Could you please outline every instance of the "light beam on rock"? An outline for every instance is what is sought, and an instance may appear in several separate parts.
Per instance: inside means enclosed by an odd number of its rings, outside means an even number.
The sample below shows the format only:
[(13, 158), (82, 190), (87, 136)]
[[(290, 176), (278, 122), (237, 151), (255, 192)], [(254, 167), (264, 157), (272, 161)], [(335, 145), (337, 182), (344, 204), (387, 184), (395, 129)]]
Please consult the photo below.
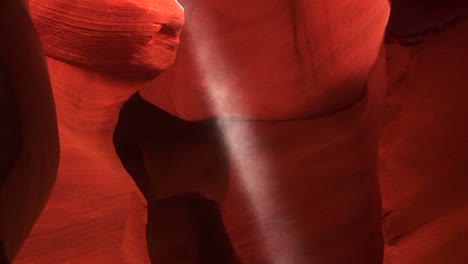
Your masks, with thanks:
[[(231, 119), (219, 119), (218, 124), (219, 130), (222, 136), (229, 155), (234, 164), (237, 178), (236, 179), (244, 189), (247, 195), (246, 199), (250, 204), (252, 212), (256, 219), (267, 220), (270, 216), (275, 206), (271, 183), (269, 179), (271, 163), (266, 155), (262, 155), (259, 150), (254, 129), (246, 122), (241, 122)], [(218, 117), (226, 114), (223, 106), (231, 104), (233, 99), (240, 102), (245, 101), (235, 97), (229, 91), (234, 91), (236, 87), (240, 88), (242, 84), (237, 82), (236, 76), (232, 74), (229, 58), (223, 54), (222, 46), (218, 45), (216, 37), (210, 30), (210, 26), (206, 24), (195, 29), (188, 22), (184, 29), (196, 45), (193, 45), (193, 53), (201, 75), (203, 84), (207, 88), (210, 105)], [(286, 254), (285, 250), (296, 248), (294, 239), (288, 234), (289, 226), (282, 217), (275, 216), (275, 230), (267, 230), (261, 222), (259, 230), (264, 242), (264, 253), (268, 254), (268, 258), (276, 264), (289, 264), (297, 262)]]

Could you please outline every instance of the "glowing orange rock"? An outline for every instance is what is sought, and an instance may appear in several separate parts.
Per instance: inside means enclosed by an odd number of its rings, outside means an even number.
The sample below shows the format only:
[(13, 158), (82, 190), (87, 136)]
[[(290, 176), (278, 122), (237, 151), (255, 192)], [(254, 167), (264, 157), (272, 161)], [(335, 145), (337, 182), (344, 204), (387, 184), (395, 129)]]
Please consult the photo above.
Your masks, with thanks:
[[(169, 112), (172, 116), (135, 96), (124, 106), (114, 137), (118, 156), (149, 202), (148, 244), (151, 260), (165, 262), (190, 261), (194, 263), (340, 263), (376, 264), (382, 259), (382, 238), (380, 223), (380, 196), (375, 172), (376, 152), (376, 124), (385, 88), (384, 55), (381, 48), (388, 11), (387, 1), (274, 1), (257, 2), (183, 2), (188, 22), (176, 64), (142, 92), (142, 97)], [(76, 234), (72, 257), (83, 263), (91, 259), (103, 263), (117, 260), (85, 256), (95, 247), (106, 245), (102, 252), (113, 252), (120, 240), (112, 240), (122, 217), (114, 213), (120, 205), (114, 202), (102, 207), (98, 200), (112, 192), (129, 193), (129, 188), (110, 140), (120, 109), (124, 103), (145, 81), (159, 74), (174, 58), (171, 47), (182, 22), (174, 25), (162, 19), (167, 26), (158, 26), (148, 2), (86, 2), (85, 6), (69, 6), (66, 1), (42, 1), (36, 0), (32, 11), (47, 52), (57, 106), (61, 141), (63, 145), (59, 181), (65, 188), (50, 201), (74, 208), (67, 213), (57, 213), (51, 210), (38, 225), (58, 231), (69, 231), (77, 216), (83, 231)], [(56, 262), (62, 257), (51, 252), (47, 261)], [(199, 122), (188, 122), (180, 119), (198, 120), (216, 118)], [(101, 237), (99, 243), (91, 240), (97, 235)], [(161, 56), (161, 61), (150, 59), (156, 55)], [(162, 39), (151, 40), (153, 33)], [(83, 175), (77, 165), (87, 170)], [(141, 11), (149, 16), (136, 16)], [(141, 24), (141, 32), (133, 23)], [(62, 219), (69, 219), (64, 228)], [(242, 117), (238, 121), (227, 117)], [(63, 201), (63, 192), (69, 200)]]
[[(184, 21), (182, 8), (174, 0), (154, 1), (52, 1), (32, 0), (31, 5), (31, 15), (43, 44), (47, 59), (56, 106), (61, 148), (60, 163), (57, 182), (47, 207), (17, 259), (18, 263), (44, 262), (49, 263), (60, 263), (65, 261), (113, 263), (121, 258), (115, 251), (120, 245), (127, 212), (125, 207), (132, 185), (131, 178), (127, 175), (115, 153), (112, 141), (112, 135), (122, 104), (148, 80), (158, 75), (173, 62), (177, 49), (179, 33)], [(90, 255), (98, 248), (100, 255)], [(72, 242), (64, 243), (69, 240), (70, 233), (73, 237)], [(37, 249), (43, 253), (36, 255)]]
[[(114, 136), (116, 149), (123, 163), (148, 200), (148, 247), (153, 262), (216, 263), (335, 263), (372, 264), (381, 263), (383, 251), (380, 196), (376, 172), (377, 146), (377, 127), (386, 87), (385, 72), (385, 56), (382, 45), (389, 8), (387, 1), (279, 1), (257, 2), (183, 1), (187, 19), (176, 64), (126, 103), (122, 110)], [(153, 107), (144, 98), (158, 107)]]

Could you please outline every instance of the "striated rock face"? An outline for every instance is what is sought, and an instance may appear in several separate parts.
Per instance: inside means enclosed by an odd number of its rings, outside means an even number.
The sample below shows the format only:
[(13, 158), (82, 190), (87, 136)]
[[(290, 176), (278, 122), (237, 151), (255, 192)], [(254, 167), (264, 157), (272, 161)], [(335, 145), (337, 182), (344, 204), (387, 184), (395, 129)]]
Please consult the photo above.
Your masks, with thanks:
[(232, 116), (249, 119), (284, 120), (315, 117), (334, 112), (350, 105), (364, 95), (366, 82), (370, 71), (378, 55), (389, 13), (389, 4), (387, 0), (326, 0), (312, 1), (262, 0), (253, 2), (246, 0), (228, 2), (210, 0), (206, 1), (181, 1), (186, 13), (187, 24), (181, 36), (181, 46), (174, 66), (153, 82), (142, 92), (142, 96), (148, 101), (178, 117), (189, 120), (198, 120), (210, 117)]
[(47, 70), (39, 41), (28, 13), (25, 1), (0, 1), (0, 33), (2, 41), (0, 43), (0, 119), (1, 126), (0, 135), (0, 261), (14, 258), (44, 206), (54, 183), (57, 171), (59, 150), (55, 109)]
[[(56, 177), (58, 157), (57, 119), (61, 146), (58, 179), (49, 203), (14, 263), (112, 263), (186, 263), (215, 264), (260, 263), (381, 264), (383, 252), (380, 192), (377, 179), (378, 121), (385, 103), (385, 54), (381, 46), (389, 8), (386, 0), (337, 0), (181, 1), (187, 12), (187, 28), (181, 33), (184, 12), (175, 0), (80, 1), (32, 0), (31, 11), (46, 52), (57, 113), (54, 108), (47, 71), (24, 1), (0, 2), (0, 166), (0, 264), (11, 262), (46, 202)], [(380, 173), (383, 190), (388, 263), (466, 263), (465, 237), (468, 208), (466, 204), (466, 111), (464, 107), (466, 75), (466, 39), (449, 40), (434, 38), (429, 44), (412, 47), (388, 46), (392, 89), (387, 95), (387, 109), (380, 147)], [(447, 22), (463, 12), (461, 1), (395, 1), (389, 29), (401, 37)], [(146, 83), (175, 62), (175, 66), (147, 85), (140, 94), (134, 94)], [(133, 193), (129, 173), (149, 204)], [(465, 23), (452, 32), (453, 36), (468, 36)], [(179, 40), (182, 46), (176, 60)]]
[[(114, 151), (112, 135), (121, 108), (125, 101), (143, 85), (146, 79), (153, 78), (172, 63), (176, 53), (179, 33), (184, 20), (182, 8), (173, 0), (154, 1), (31, 1), (31, 13), (45, 49), (56, 106), (61, 147), (60, 162), (56, 187), (47, 206), (15, 263), (118, 263), (121, 257), (118, 253), (127, 216), (126, 204), (133, 186)], [(100, 251), (98, 255), (92, 255), (96, 251)]]
[(148, 220), (147, 237), (149, 254), (153, 263), (183, 262), (188, 263), (339, 263), (374, 264), (382, 262), (383, 244), (380, 221), (380, 193), (376, 174), (377, 144), (377, 122), (386, 88), (384, 55), (382, 44), (389, 8), (387, 1), (284, 1), (276, 0), (251, 2), (183, 1), (187, 22), (181, 37), (181, 45), (174, 65), (142, 90), (140, 94), (130, 99), (122, 109), (114, 136), (116, 150), (124, 166), (135, 180), (148, 201)]
[[(329, 23), (346, 28), (336, 13), (345, 14), (345, 5), (329, 6), (331, 16), (315, 16), (316, 20), (304, 22), (310, 30), (297, 35), (302, 46), (295, 51), (293, 25), (297, 22), (281, 23), (294, 16), (284, 11), (289, 2), (279, 1), (240, 12), (240, 3), (210, 2), (183, 3), (187, 11), (187, 27), (183, 33), (180, 52), (175, 65), (148, 86), (138, 95), (131, 98), (122, 109), (114, 135), (114, 145), (124, 166), (134, 179), (148, 201), (148, 220), (147, 237), (149, 254), (153, 263), (315, 263), (331, 263), (375, 264), (382, 262), (383, 242), (381, 230), (380, 193), (376, 174), (377, 144), (377, 125), (386, 87), (384, 54), (382, 44), (387, 5), (382, 2), (382, 27), (352, 30), (377, 36), (365, 49), (375, 58), (357, 55), (364, 51), (355, 50), (357, 68), (349, 67), (350, 72), (336, 70), (346, 68), (348, 56), (340, 56), (341, 39), (325, 34), (321, 25)], [(316, 81), (324, 85), (306, 91), (304, 86), (295, 86), (283, 77), (295, 75), (298, 68), (305, 71), (304, 79), (313, 73)], [(302, 103), (309, 109), (322, 109), (314, 113), (324, 116), (299, 120), (277, 120), (299, 118), (290, 112)], [(324, 56), (314, 69), (299, 65), (295, 52), (300, 50), (307, 59)], [(339, 105), (346, 96), (360, 94), (365, 89), (365, 96), (359, 100), (353, 96), (347, 97), (348, 107), (340, 110), (324, 107), (327, 103)], [(289, 95), (303, 92), (316, 100), (317, 104)], [(331, 84), (345, 79), (361, 83), (361, 87), (350, 84), (339, 86)], [(334, 80), (318, 64), (340, 72)], [(273, 82), (288, 84), (276, 90), (269, 87)], [(316, 10), (304, 2), (303, 11)], [(342, 62), (331, 65), (333, 55)], [(268, 115), (272, 120), (255, 120)], [(271, 70), (276, 66), (281, 67), (281, 72)], [(145, 99), (171, 113), (149, 104)], [(182, 119), (204, 119), (199, 121), (188, 121)], [(229, 117), (242, 116), (240, 120)]]
[(113, 74), (116, 78), (120, 77), (144, 79), (150, 80), (173, 63), (179, 40), (179, 36), (184, 19), (183, 11), (176, 1), (170, 0), (163, 1), (137, 0), (109, 0), (101, 1), (87, 0), (78, 2), (66, 0), (32, 0), (31, 9), (32, 16), (44, 46), (45, 51), (48, 56), (64, 62), (84, 68), (109, 74)]
[[(381, 263), (383, 248), (380, 220), (380, 197), (376, 173), (377, 136), (376, 123), (382, 106), (385, 89), (384, 53), (383, 52), (368, 82), (368, 95), (351, 108), (319, 118), (281, 122), (220, 119), (195, 122), (184, 121), (165, 113), (137, 97), (130, 99), (123, 108), (114, 136), (114, 142), (119, 157), (148, 200), (148, 247), (153, 263), (169, 263), (175, 260), (182, 260), (186, 263), (255, 263), (367, 263), (372, 264)], [(235, 254), (226, 244), (231, 244)], [(187, 254), (174, 254), (179, 251)]]

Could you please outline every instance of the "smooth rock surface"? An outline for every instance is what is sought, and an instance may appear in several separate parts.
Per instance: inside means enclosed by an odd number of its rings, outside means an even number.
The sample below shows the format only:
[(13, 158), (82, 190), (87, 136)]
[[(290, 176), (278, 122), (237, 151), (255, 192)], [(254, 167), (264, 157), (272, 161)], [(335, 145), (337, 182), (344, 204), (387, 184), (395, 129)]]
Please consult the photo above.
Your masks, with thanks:
[(1, 125), (0, 134), (0, 259), (13, 259), (21, 246), (46, 203), (55, 180), (57, 172), (59, 153), (58, 137), (54, 103), (47, 71), (40, 43), (27, 10), (27, 1), (10, 1), (0, 1), (0, 121)]
[[(56, 187), (47, 206), (15, 263), (120, 263), (123, 259), (119, 251), (123, 236), (128, 212), (127, 208), (134, 185), (122, 166), (114, 150), (112, 136), (120, 110), (125, 101), (143, 85), (146, 79), (156, 76), (173, 62), (177, 48), (179, 32), (183, 22), (182, 8), (173, 0), (158, 1), (109, 1), (105, 2), (87, 1), (31, 1), (31, 10), (35, 24), (44, 44), (57, 110), (57, 118), (61, 146), (60, 163)], [(138, 36), (144, 37), (150, 34), (153, 41), (142, 43), (138, 41)], [(171, 49), (161, 46), (170, 39)]]
[[(366, 247), (372, 240), (358, 234), (377, 231), (378, 220), (365, 214), (376, 216), (379, 200), (374, 176), (376, 146), (375, 119), (383, 118), (369, 108), (369, 102), (375, 102), (374, 107), (384, 107), (382, 100), (367, 100), (332, 115), (309, 120), (282, 122), (241, 121), (224, 119), (220, 122), (185, 122), (156, 108), (158, 122), (152, 122), (151, 114), (142, 119), (128, 119), (142, 124), (122, 127), (138, 134), (127, 147), (145, 152), (135, 161), (156, 161), (147, 170), (165, 187), (152, 183), (139, 186), (158, 186), (160, 198), (146, 195), (162, 201), (163, 206), (151, 211), (160, 216), (155, 223), (175, 239), (201, 245), (191, 250), (202, 252), (215, 243), (197, 239), (201, 232), (230, 243), (247, 263), (272, 259), (289, 263), (309, 263), (341, 260), (335, 263), (351, 263), (350, 258), (364, 264), (359, 246)], [(467, 24), (464, 22), (432, 36), (426, 44), (403, 48), (394, 44), (387, 44), (390, 83), (380, 147), (380, 174), (384, 206), (387, 263), (410, 264), (444, 263), (465, 264), (467, 258), (466, 251), (467, 203), (466, 190), (467, 153), (466, 98)], [(91, 89), (84, 93), (78, 92), (58, 103), (61, 121), (61, 138), (64, 142), (62, 173), (51, 201), (20, 255), (16, 263), (131, 263), (137, 264), (148, 263), (147, 255), (132, 258), (132, 254), (146, 254), (133, 247), (144, 245), (143, 230), (145, 204), (133, 195), (133, 188), (112, 148), (111, 136), (116, 119), (115, 110), (120, 104), (106, 96), (117, 92), (106, 90)], [(183, 191), (201, 190), (206, 196), (222, 205), (218, 211), (209, 206), (197, 206), (211, 209), (211, 218), (205, 219), (193, 209), (193, 201), (185, 202), (185, 208), (175, 200), (161, 199)], [(53, 62), (61, 83), (67, 84), (66, 76), (74, 76), (77, 92), (81, 87), (95, 88), (105, 81), (98, 75), (77, 78), (81, 71)], [(86, 112), (66, 119), (68, 100)], [(84, 101), (101, 96), (111, 102), (111, 108), (93, 105), (99, 100)], [(169, 99), (166, 86), (154, 86), (163, 100)], [(218, 154), (224, 151), (230, 154), (229, 165)], [(219, 227), (219, 212), (223, 212), (225, 225)], [(142, 135), (148, 139), (140, 144), (133, 144)], [(210, 229), (203, 225), (206, 221), (218, 224)], [(94, 126), (104, 129), (105, 133), (93, 131)], [(236, 260), (229, 254), (224, 254), (225, 260)], [(150, 127), (150, 134), (137, 127)], [(188, 217), (173, 218), (172, 212)], [(383, 94), (378, 96), (368, 94), (368, 98), (382, 98)], [(363, 224), (366, 220), (373, 221), (373, 225)], [(310, 237), (320, 238), (312, 242), (308, 243)], [(201, 200), (198, 205), (211, 203)], [(69, 114), (81, 109), (77, 107)]]
[(386, 215), (384, 224), (387, 243), (387, 262), (391, 264), (417, 264), (438, 263), (464, 264), (468, 258), (466, 247), (468, 243), (468, 170), (468, 108), (466, 103), (468, 76), (468, 20), (450, 26), (446, 31), (431, 35), (428, 42), (407, 48), (394, 43), (387, 46), (390, 86), (386, 101), (386, 110), (381, 135), (379, 170), (381, 181), (383, 199)]
[[(237, 258), (243, 263), (309, 263), (315, 261), (322, 263), (380, 263), (383, 249), (380, 220), (380, 195), (376, 172), (377, 138), (377, 122), (382, 105), (386, 82), (385, 75), (384, 52), (369, 78), (366, 98), (347, 109), (321, 118), (276, 122), (223, 119), (189, 122), (170, 115), (134, 96), (123, 108), (114, 136), (117, 153), (149, 202), (148, 234), (149, 252), (153, 262), (168, 263), (179, 260), (183, 263), (237, 263)], [(220, 206), (219, 213), (208, 213), (208, 204), (214, 201)], [(225, 243), (232, 244), (236, 255), (225, 248)], [(189, 193), (199, 193), (205, 200), (193, 197)], [(340, 237), (342, 243), (335, 243), (335, 237)], [(214, 253), (225, 252), (221, 257)], [(210, 241), (207, 237), (217, 237)]]
[(367, 80), (378, 55), (389, 13), (389, 4), (387, 0), (296, 0), (224, 1), (208, 0), (204, 1), (180, 1), (185, 8), (187, 24), (181, 35), (181, 45), (174, 65), (142, 91), (142, 96), (157, 106), (174, 115), (187, 120), (199, 120), (212, 117), (238, 117), (253, 120), (286, 120), (317, 117), (348, 107), (364, 95)]

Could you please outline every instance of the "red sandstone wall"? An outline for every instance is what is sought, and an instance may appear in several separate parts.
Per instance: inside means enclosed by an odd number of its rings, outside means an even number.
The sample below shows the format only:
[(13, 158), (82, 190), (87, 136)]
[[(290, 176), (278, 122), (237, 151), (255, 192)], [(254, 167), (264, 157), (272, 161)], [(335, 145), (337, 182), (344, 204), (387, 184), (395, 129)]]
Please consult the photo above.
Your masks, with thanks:
[[(135, 187), (123, 166), (132, 175), (147, 197), (165, 197), (188, 190), (201, 190), (224, 206), (219, 210), (204, 201), (198, 204), (188, 201), (182, 206), (175, 200), (160, 200), (150, 213), (157, 213), (155, 234), (164, 239), (191, 238), (189, 246), (216, 245), (228, 255), (232, 253), (223, 233), (228, 233), (240, 258), (250, 263), (262, 262), (275, 256), (290, 256), (289, 263), (308, 263), (319, 260), (323, 263), (367, 263), (369, 255), (359, 246), (372, 247), (380, 243), (371, 239), (360, 240), (359, 233), (378, 231), (378, 194), (371, 176), (376, 152), (375, 121), (380, 115), (383, 121), (379, 154), (379, 169), (384, 209), (384, 229), (386, 237), (386, 262), (402, 264), (465, 264), (466, 258), (468, 208), (466, 201), (468, 152), (465, 97), (467, 78), (467, 23), (463, 20), (440, 33), (425, 35), (422, 44), (408, 48), (392, 42), (387, 45), (387, 59), (390, 88), (387, 94), (384, 114), (377, 115), (384, 89), (378, 87), (364, 101), (333, 114), (336, 105), (343, 105), (334, 94), (317, 97), (325, 100), (311, 107), (312, 113), (329, 114), (304, 121), (269, 123), (245, 121), (261, 144), (255, 148), (262, 154), (249, 157), (248, 167), (263, 163), (259, 157), (268, 157), (271, 161), (268, 184), (274, 186), (269, 196), (257, 189), (267, 216), (256, 216), (252, 204), (239, 181), (239, 172), (230, 171), (220, 154), (225, 146), (219, 142), (219, 131), (213, 123), (192, 123), (179, 120), (149, 106), (151, 114), (139, 121), (132, 117), (119, 124), (124, 127), (123, 139), (147, 137), (136, 146), (130, 144), (115, 152), (112, 134), (117, 117), (100, 124), (101, 118), (121, 106), (123, 101), (112, 107), (85, 112), (79, 107), (69, 112), (76, 114), (71, 120), (65, 99), (57, 103), (62, 154), (57, 184), (45, 211), (30, 235), (15, 263), (148, 263), (145, 251), (135, 249), (132, 244), (145, 245), (142, 237), (131, 236), (135, 233), (143, 235), (142, 225), (145, 221), (145, 205), (131, 196)], [(58, 156), (56, 127), (49, 83), (33, 31), (25, 13), (12, 3), (3, 1), (0, 10), (0, 33), (8, 39), (1, 46), (0, 97), (3, 109), (0, 118), (11, 130), (2, 130), (0, 222), (0, 253), (10, 257), (15, 254), (43, 206), (55, 177)], [(258, 119), (286, 119), (292, 116), (312, 117), (302, 112), (310, 101), (299, 103), (307, 93), (288, 95), (289, 89), (265, 89), (261, 97), (251, 92), (259, 87), (248, 71), (235, 73), (253, 85), (245, 102), (232, 96), (218, 109), (207, 103), (191, 97), (186, 85), (203, 78), (189, 59), (199, 43), (214, 44), (205, 37), (230, 29), (237, 33), (221, 36), (214, 43), (220, 45), (203, 52), (230, 51), (236, 69), (244, 69), (242, 59), (250, 61), (249, 52), (235, 50), (248, 42), (242, 40), (239, 45), (232, 39), (244, 25), (252, 35), (264, 36), (268, 23), (254, 27), (255, 23), (237, 24), (235, 18), (255, 17), (255, 7), (246, 13), (221, 13), (221, 6), (206, 4), (215, 16), (192, 10), (189, 3), (184, 3), (196, 29), (206, 20), (217, 18), (227, 23), (216, 25), (212, 32), (197, 32), (201, 37), (182, 35), (183, 46), (175, 66), (145, 89), (144, 98), (178, 116), (187, 119), (200, 119), (215, 115), (213, 111)], [(407, 43), (420, 43), (422, 38), (407, 38), (463, 16), (467, 5), (461, 1), (394, 1), (389, 27), (394, 39)], [(73, 82), (78, 88), (101, 87), (110, 80), (74, 69), (49, 58), (51, 70), (62, 73), (52, 78), (62, 83)], [(109, 102), (115, 91), (105, 90), (84, 93), (74, 92), (72, 102), (76, 106), (98, 107), (88, 102)], [(272, 79), (283, 77), (290, 67), (276, 69), (277, 64), (286, 63), (273, 46), (260, 51), (265, 57), (278, 56), (268, 65), (275, 73)], [(162, 179), (154, 185), (131, 168), (135, 154), (138, 162), (146, 160), (148, 172)], [(352, 27), (340, 27), (340, 14), (332, 15), (337, 37), (362, 32)], [(226, 227), (216, 225), (200, 216), (195, 207), (219, 220), (219, 211), (224, 213)], [(374, 21), (386, 20), (384, 15), (371, 14), (376, 20), (359, 17), (371, 26), (382, 27)], [(159, 251), (165, 246), (153, 241), (152, 257), (168, 257)], [(276, 215), (287, 216), (301, 232), (284, 225)], [(239, 133), (244, 141), (248, 136), (235, 121), (228, 128)], [(247, 66), (258, 77), (264, 59)], [(204, 232), (223, 235), (198, 242)], [(363, 63), (370, 70), (376, 56), (369, 56)], [(324, 244), (310, 247), (309, 238), (317, 238)], [(284, 22), (270, 30), (286, 32)], [(344, 79), (356, 72), (336, 71)], [(196, 228), (187, 227), (186, 219), (197, 221)], [(266, 228), (272, 235), (268, 237), (261, 233), (259, 227)], [(261, 21), (279, 19), (271, 13)], [(219, 70), (219, 60), (207, 66)], [(218, 71), (214, 81), (226, 81)], [(336, 76), (325, 76), (321, 83), (327, 83)], [(359, 1), (358, 8), (368, 8), (367, 2)], [(149, 196), (144, 187), (156, 186)], [(265, 103), (253, 104), (255, 98), (263, 99)], [(344, 61), (337, 63), (337, 67), (350, 66)], [(56, 99), (64, 90), (54, 89)], [(114, 82), (114, 86), (126, 87), (126, 83)], [(296, 17), (297, 26), (307, 22)], [(132, 90), (121, 94), (122, 99), (131, 94)], [(355, 43), (348, 36), (343, 43)], [(357, 75), (367, 82), (369, 75)], [(171, 212), (186, 218), (172, 218)], [(77, 118), (83, 122), (69, 126)], [(214, 157), (219, 158), (216, 166), (212, 166)], [(181, 233), (177, 224), (188, 229)], [(22, 37), (32, 41), (13, 40)], [(342, 0), (334, 4), (347, 5)], [(343, 232), (342, 226), (352, 226)], [(216, 176), (213, 182), (207, 175)], [(255, 225), (242, 224), (260, 221)], [(12, 170), (12, 159), (17, 165)], [(329, 57), (320, 63), (329, 63)], [(371, 53), (376, 54), (376, 44)], [(105, 128), (96, 132), (95, 127)]]

